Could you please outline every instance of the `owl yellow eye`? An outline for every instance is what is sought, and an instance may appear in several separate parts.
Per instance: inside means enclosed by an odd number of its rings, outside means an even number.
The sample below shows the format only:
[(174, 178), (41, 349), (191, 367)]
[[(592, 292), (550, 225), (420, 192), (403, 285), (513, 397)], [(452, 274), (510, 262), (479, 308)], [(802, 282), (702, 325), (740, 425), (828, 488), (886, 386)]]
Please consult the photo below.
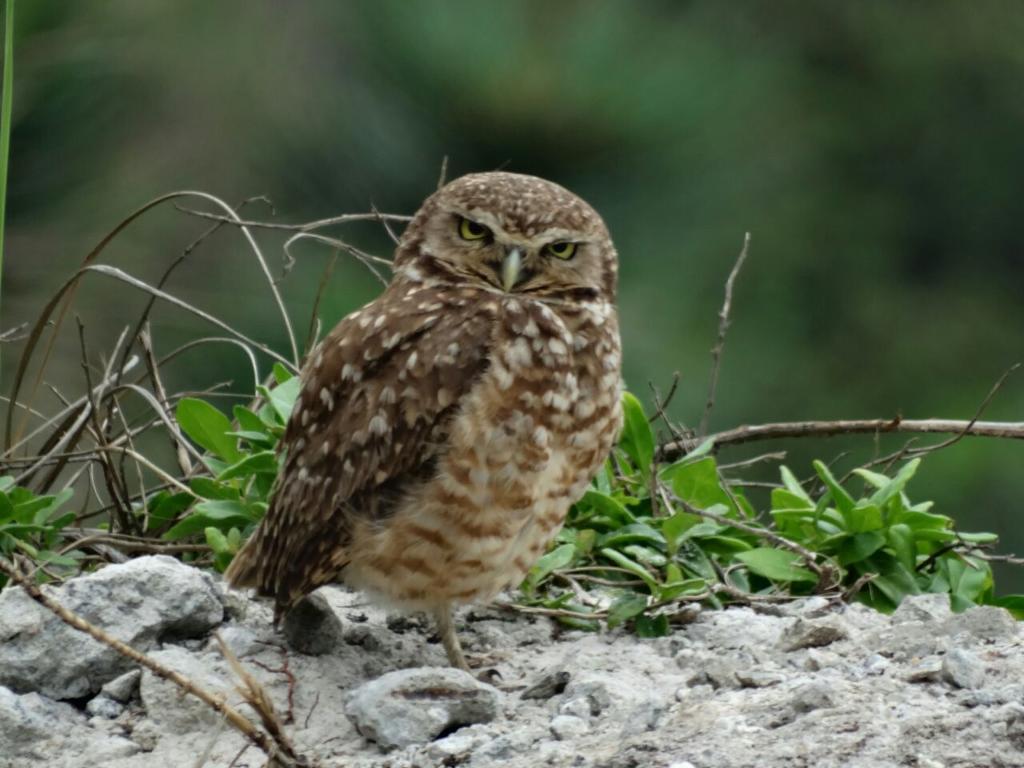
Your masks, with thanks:
[(576, 251), (577, 244), (570, 242), (558, 242), (549, 244), (545, 247), (545, 251), (550, 255), (561, 260), (567, 260), (572, 258)]
[(488, 228), (478, 223), (466, 218), (460, 218), (458, 230), (461, 237), (465, 240), (482, 240), (490, 234)]

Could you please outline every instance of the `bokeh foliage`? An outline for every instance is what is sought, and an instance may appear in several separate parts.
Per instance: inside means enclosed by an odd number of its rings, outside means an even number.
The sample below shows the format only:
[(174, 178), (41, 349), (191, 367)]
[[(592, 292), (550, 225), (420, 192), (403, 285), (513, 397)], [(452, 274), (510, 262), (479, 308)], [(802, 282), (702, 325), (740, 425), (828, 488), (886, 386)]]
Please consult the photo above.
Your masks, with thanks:
[[(233, 200), (268, 193), (281, 217), (297, 220), (370, 207), (407, 213), (433, 188), (442, 155), (450, 156), (452, 173), (502, 166), (548, 176), (583, 194), (606, 216), (622, 256), (621, 303), (628, 383), (643, 398), (648, 379), (664, 386), (674, 369), (684, 372), (672, 415), (692, 424), (700, 417), (721, 286), (746, 230), (753, 233), (752, 255), (739, 281), (713, 426), (786, 419), (867, 416), (970, 416), (998, 374), (1024, 355), (1024, 250), (1019, 233), (1024, 117), (1024, 8), (1015, 2), (855, 3), (578, 2), (440, 3), (371, 2), (288, 4), (266, 2), (82, 3), (35, 0), (18, 7), (17, 74), (1, 326), (27, 321), (103, 232), (144, 199), (173, 188), (205, 188)], [(914, 483), (964, 527), (999, 531), (1008, 549), (1024, 550), (1024, 534), (1014, 521), (1024, 490), (1022, 445), (966, 440), (926, 461)], [(232, 232), (211, 238), (174, 279), (173, 289), (283, 347), (257, 276)], [(120, 239), (111, 256), (120, 266), (153, 280), (206, 225), (167, 215), (146, 221)], [(79, 308), (95, 340), (114, 335), (134, 307), (110, 285), (96, 283), (81, 293)], [(358, 265), (338, 268), (322, 314), (335, 319), (378, 290)], [(308, 311), (324, 255), (309, 245), (286, 287), (290, 306)], [(790, 467), (852, 448), (851, 466), (871, 455), (870, 440), (791, 445)], [(196, 357), (195, 387), (226, 379), (245, 382), (243, 359)], [(987, 416), (1019, 421), (1024, 410), (1024, 385), (1011, 379)], [(169, 345), (188, 338), (195, 328), (157, 310), (154, 335)], [(383, 253), (390, 247), (376, 227), (352, 233), (358, 244)], [(77, 348), (59, 348), (68, 380), (79, 380)]]

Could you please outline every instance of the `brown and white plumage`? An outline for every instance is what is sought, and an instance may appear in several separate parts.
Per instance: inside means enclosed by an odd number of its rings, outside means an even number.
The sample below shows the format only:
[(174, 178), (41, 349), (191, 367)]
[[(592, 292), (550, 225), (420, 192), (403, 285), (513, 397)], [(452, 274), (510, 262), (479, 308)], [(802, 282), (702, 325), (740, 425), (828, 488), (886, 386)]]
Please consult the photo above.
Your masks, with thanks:
[[(284, 436), (285, 464), (265, 519), (232, 563), (226, 576), (234, 586), (254, 586), (275, 598), (279, 615), (320, 584), (341, 580), (405, 609), (431, 611), (438, 617), (451, 662), (465, 667), (450, 621), (451, 606), (485, 599), (518, 582), (543, 551), (607, 455), (620, 428), (620, 348), (614, 301), (618, 259), (602, 220), (586, 203), (552, 182), (516, 173), (484, 173), (458, 178), (428, 198), (406, 230), (397, 248), (394, 279), (380, 297), (344, 319), (312, 352), (302, 373), (303, 387)], [(572, 244), (571, 259), (553, 255), (565, 243)]]

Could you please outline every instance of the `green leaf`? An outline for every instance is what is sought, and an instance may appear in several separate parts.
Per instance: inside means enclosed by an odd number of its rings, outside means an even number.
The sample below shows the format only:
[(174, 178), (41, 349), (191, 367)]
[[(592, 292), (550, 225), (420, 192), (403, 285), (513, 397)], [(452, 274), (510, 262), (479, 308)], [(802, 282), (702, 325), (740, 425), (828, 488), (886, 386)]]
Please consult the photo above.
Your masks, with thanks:
[(818, 475), (828, 488), (832, 496), (832, 499), (839, 511), (845, 515), (854, 507), (855, 501), (850, 495), (839, 483), (832, 474), (828, 466), (819, 460), (814, 460), (812, 465)]
[(636, 576), (643, 581), (652, 594), (657, 594), (659, 587), (658, 583), (644, 567), (627, 556), (613, 549), (607, 548), (603, 548), (598, 551), (603, 557), (613, 562), (613, 563)]
[(883, 474), (875, 472), (865, 468), (857, 468), (852, 471), (868, 483), (878, 489), (885, 487), (892, 479)]
[(870, 499), (871, 503), (880, 507), (884, 506), (891, 498), (900, 493), (916, 472), (921, 460), (919, 458), (915, 458), (902, 467), (895, 477), (885, 485), (878, 490)]
[(630, 512), (626, 506), (611, 496), (598, 490), (588, 489), (578, 504), (591, 507), (596, 510), (625, 524), (636, 523), (636, 517)]
[(608, 609), (607, 624), (609, 628), (613, 628), (643, 612), (647, 606), (647, 597), (636, 593), (626, 593), (616, 600)]
[(282, 425), (287, 423), (301, 388), (301, 378), (294, 377), (268, 390), (264, 387), (260, 387), (259, 390), (267, 400), (278, 423)]
[(624, 423), (622, 435), (620, 439), (620, 445), (630, 458), (633, 464), (645, 478), (649, 476), (654, 454), (654, 436), (640, 402), (630, 392), (624, 392), (622, 402), (624, 414)]
[(661, 527), (661, 532), (665, 539), (668, 553), (673, 556), (677, 551), (685, 533), (690, 529), (702, 522), (702, 517), (683, 511), (677, 511), (670, 517), (664, 518)]
[(911, 528), (903, 522), (890, 526), (887, 532), (888, 544), (894, 555), (905, 568), (912, 571), (916, 566), (917, 552), (914, 534)]
[(290, 371), (280, 362), (275, 362), (272, 367), (272, 373), (278, 385), (283, 384), (295, 378), (294, 374)]
[(771, 493), (771, 505), (773, 510), (812, 510), (816, 507), (808, 497), (795, 494), (786, 489), (774, 488)]
[(662, 533), (643, 523), (634, 523), (619, 528), (599, 537), (597, 543), (600, 547), (616, 547), (620, 548), (627, 544), (638, 543), (645, 543), (665, 547), (665, 539)]
[(651, 547), (638, 544), (629, 544), (621, 548), (623, 552), (640, 563), (659, 568), (664, 567), (668, 561), (665, 555), (656, 549)]
[(661, 586), (657, 595), (659, 601), (670, 601), (682, 595), (692, 595), (704, 592), (707, 588), (707, 581), (702, 578), (692, 578), (688, 579), (683, 579), (671, 580), (667, 583)]
[(164, 534), (164, 539), (175, 540), (202, 531), (207, 527), (215, 527), (219, 529), (225, 529), (235, 526), (243, 527), (259, 520), (265, 510), (265, 504), (223, 499), (207, 501), (197, 504), (192, 513), (174, 526)]
[(196, 477), (189, 480), (189, 485), (196, 495), (208, 500), (228, 499), (233, 500), (237, 500), (241, 498), (240, 491), (236, 487), (223, 483), (216, 479), (205, 477)]
[(883, 527), (883, 521), (882, 512), (878, 505), (867, 503), (862, 500), (845, 513), (846, 528), (852, 533), (857, 533), (878, 530)]
[(886, 544), (886, 537), (875, 531), (854, 534), (845, 538), (838, 548), (838, 562), (844, 566), (865, 560)]
[(184, 398), (177, 403), (176, 418), (182, 430), (198, 445), (229, 462), (236, 462), (242, 457), (237, 445), (237, 439), (228, 435), (232, 428), (229, 420), (221, 411), (205, 401), (193, 398)]
[(226, 433), (230, 436), (244, 440), (252, 444), (262, 446), (271, 446), (277, 441), (274, 437), (264, 432), (245, 430), (236, 430)]
[(948, 564), (948, 574), (951, 590), (954, 596), (971, 603), (976, 603), (982, 592), (991, 585), (991, 570), (985, 562), (976, 558), (966, 557), (959, 559), (955, 555), (943, 558)]
[(245, 477), (257, 474), (268, 474), (276, 476), (278, 469), (276, 457), (273, 451), (260, 451), (246, 456), (226, 469), (218, 475), (218, 481), (226, 481), (238, 477)]
[(527, 577), (528, 583), (532, 586), (536, 586), (554, 571), (563, 568), (573, 561), (575, 554), (575, 546), (571, 544), (563, 544), (541, 557), (530, 570)]
[(638, 637), (645, 638), (654, 638), (668, 636), (670, 628), (668, 617), (663, 614), (656, 617), (652, 617), (645, 615), (640, 615), (635, 618), (635, 630)]
[(267, 432), (264, 424), (257, 414), (240, 405), (233, 406), (233, 415), (242, 430), (257, 433), (269, 438), (270, 436)]
[(817, 582), (817, 576), (811, 571), (796, 564), (802, 559), (794, 553), (788, 551), (765, 547), (761, 547), (736, 553), (735, 557), (746, 565), (752, 572), (771, 580), (789, 582), (796, 581)]
[(734, 509), (732, 501), (722, 487), (714, 458), (708, 457), (683, 466), (675, 465), (663, 476), (670, 484), (676, 496), (698, 509), (707, 509), (716, 504), (724, 505), (727, 511)]
[(220, 553), (229, 551), (229, 545), (226, 536), (218, 528), (212, 527), (205, 527), (204, 532), (207, 543), (215, 553)]
[(814, 503), (809, 495), (788, 467), (784, 465), (780, 465), (780, 472), (781, 478), (786, 489), (792, 495), (800, 499), (807, 505), (813, 507)]
[(893, 607), (898, 606), (904, 597), (911, 594), (921, 594), (921, 589), (914, 574), (895, 558), (881, 552), (875, 554), (867, 563), (866, 571), (873, 571), (879, 574), (870, 582), (872, 586), (877, 587), (891, 602)]
[(991, 602), (991, 604), (1005, 609), (1009, 611), (1019, 620), (1024, 619), (1024, 595), (1019, 594), (1007, 595), (994, 598)]

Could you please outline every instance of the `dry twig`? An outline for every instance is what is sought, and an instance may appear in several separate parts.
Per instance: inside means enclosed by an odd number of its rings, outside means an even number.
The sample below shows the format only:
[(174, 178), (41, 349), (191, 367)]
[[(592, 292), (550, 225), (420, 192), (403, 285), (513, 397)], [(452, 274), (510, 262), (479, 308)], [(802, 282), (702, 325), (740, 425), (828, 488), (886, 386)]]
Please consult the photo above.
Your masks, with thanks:
[(719, 314), (719, 323), (717, 341), (712, 350), (712, 366), (707, 400), (698, 431), (699, 436), (706, 435), (709, 419), (714, 405), (722, 354), (730, 321), (730, 316), (734, 283), (747, 257), (751, 238), (750, 233), (746, 232), (744, 238), (743, 246), (727, 279), (723, 304)]
[[(85, 633), (162, 678), (174, 683), (186, 693), (195, 696), (223, 716), (228, 722), (267, 754), (271, 762), (286, 768), (295, 768), (306, 764), (305, 760), (296, 754), (290, 742), (281, 733), (263, 732), (236, 709), (226, 703), (223, 696), (215, 694), (175, 671), (166, 667), (77, 615), (46, 594), (37, 586), (25, 578), (15, 566), (4, 558), (0, 558), (0, 569), (35, 601), (49, 610), (70, 626)], [(243, 676), (243, 681), (248, 686), (248, 682)], [(234, 657), (225, 656), (230, 661)]]

